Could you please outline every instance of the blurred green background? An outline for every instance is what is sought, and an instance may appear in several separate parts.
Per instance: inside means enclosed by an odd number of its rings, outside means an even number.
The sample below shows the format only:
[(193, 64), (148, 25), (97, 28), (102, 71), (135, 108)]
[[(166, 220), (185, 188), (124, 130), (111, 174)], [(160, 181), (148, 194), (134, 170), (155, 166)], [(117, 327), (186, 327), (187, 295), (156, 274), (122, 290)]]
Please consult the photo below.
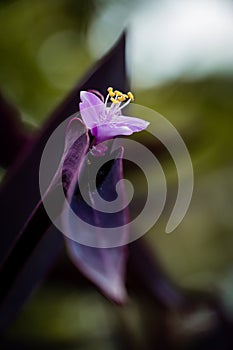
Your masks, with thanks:
[[(177, 0), (155, 1), (92, 0), (8, 1), (0, 1), (0, 88), (7, 98), (20, 109), (22, 119), (33, 128), (39, 127), (53, 109), (90, 67), (99, 58), (112, 46), (126, 25), (128, 29), (127, 62), (136, 102), (156, 110), (167, 118), (178, 130), (187, 144), (194, 166), (195, 184), (192, 202), (189, 211), (180, 226), (170, 236), (164, 233), (166, 214), (146, 237), (165, 269), (177, 284), (187, 289), (209, 291), (220, 295), (228, 312), (233, 314), (233, 209), (233, 167), (232, 140), (233, 120), (233, 5), (231, 1), (181, 1)], [(36, 341), (43, 343), (59, 343), (56, 348), (103, 349), (121, 349), (122, 334), (126, 334), (137, 344), (143, 344), (143, 314), (147, 307), (146, 302), (133, 296), (128, 306), (121, 310), (109, 303), (93, 289), (82, 291), (62, 283), (57, 284), (46, 282), (33, 296), (9, 331), (8, 336), (12, 341), (32, 344)], [(203, 311), (195, 321), (183, 321), (178, 315), (173, 327), (174, 335), (187, 337), (211, 322), (211, 315)], [(176, 193), (177, 184), (174, 166), (167, 164), (169, 191)]]

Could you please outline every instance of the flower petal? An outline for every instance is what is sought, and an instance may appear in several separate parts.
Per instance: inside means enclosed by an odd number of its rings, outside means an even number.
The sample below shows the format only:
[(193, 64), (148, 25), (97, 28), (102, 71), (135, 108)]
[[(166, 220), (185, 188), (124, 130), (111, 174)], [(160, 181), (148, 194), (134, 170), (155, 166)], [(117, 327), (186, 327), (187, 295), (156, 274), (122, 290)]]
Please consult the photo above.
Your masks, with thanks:
[(101, 99), (94, 94), (86, 91), (81, 91), (80, 94), (81, 103), (79, 105), (81, 115), (84, 122), (87, 127), (87, 128), (91, 129), (92, 128), (98, 123), (100, 114), (104, 112), (105, 106)]
[(141, 131), (145, 129), (149, 126), (150, 123), (142, 119), (138, 118), (125, 116), (122, 115), (118, 117), (116, 122), (115, 123), (116, 127), (120, 127), (124, 125), (125, 126), (129, 128), (132, 132), (137, 132)]
[(119, 125), (117, 124), (103, 124), (96, 127), (95, 126), (92, 130), (92, 135), (95, 137), (96, 143), (99, 143), (112, 138), (119, 135), (130, 135), (133, 133), (132, 129), (127, 126), (124, 124)]
[(85, 91), (81, 91), (80, 94), (81, 101), (87, 104), (87, 106), (90, 106), (88, 107), (95, 105), (104, 104), (102, 100), (95, 94), (91, 92)]

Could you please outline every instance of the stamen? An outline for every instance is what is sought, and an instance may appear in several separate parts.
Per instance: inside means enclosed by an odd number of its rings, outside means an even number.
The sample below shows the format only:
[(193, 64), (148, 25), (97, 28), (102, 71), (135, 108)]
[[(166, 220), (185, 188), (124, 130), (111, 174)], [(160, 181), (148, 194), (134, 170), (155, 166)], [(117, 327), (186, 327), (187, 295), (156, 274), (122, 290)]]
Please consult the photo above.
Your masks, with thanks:
[(117, 90), (114, 91), (114, 92), (117, 97), (121, 97), (123, 95), (122, 92), (121, 92)]
[(110, 97), (114, 97), (115, 96), (115, 92), (113, 92), (113, 88), (111, 87), (110, 86), (107, 90), (109, 94)]
[[(124, 99), (126, 99), (124, 95), (123, 95), (119, 97), (118, 96), (118, 101), (122, 102), (126, 100)], [(127, 97), (128, 97), (128, 96), (127, 95)]]
[(134, 97), (132, 93), (133, 92), (128, 92), (127, 94), (130, 100), (133, 101), (134, 101)]
[[(112, 103), (112, 104), (110, 108), (111, 109), (111, 113), (116, 113), (114, 112), (119, 111), (126, 107), (130, 102), (134, 101), (134, 95), (130, 91), (126, 94), (125, 94), (118, 90), (114, 90), (114, 92), (112, 87), (107, 88), (108, 94), (105, 101), (105, 105), (107, 108), (107, 103), (109, 98), (109, 96)], [(121, 103), (125, 101), (127, 101), (123, 104)]]
[(131, 99), (128, 99), (122, 106), (118, 108), (118, 112), (119, 111), (126, 107), (131, 101)]
[(118, 104), (121, 102), (116, 99), (112, 97), (110, 99), (113, 104)]
[(108, 94), (105, 100), (105, 109), (107, 106), (108, 100), (110, 95)]

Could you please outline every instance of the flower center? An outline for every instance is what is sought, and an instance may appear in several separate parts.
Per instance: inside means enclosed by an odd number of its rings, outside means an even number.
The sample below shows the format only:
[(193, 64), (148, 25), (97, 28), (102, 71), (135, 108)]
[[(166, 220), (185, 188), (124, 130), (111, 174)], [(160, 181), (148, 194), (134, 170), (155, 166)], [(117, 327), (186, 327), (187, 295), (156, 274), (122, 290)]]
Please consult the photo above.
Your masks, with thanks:
[(122, 93), (121, 91), (115, 90), (113, 92), (113, 88), (111, 87), (107, 88), (108, 94), (105, 100), (105, 105), (107, 108), (107, 105), (109, 98), (112, 103), (109, 111), (112, 114), (117, 115), (119, 111), (126, 107), (130, 102), (134, 101), (134, 97), (131, 91), (126, 94)]

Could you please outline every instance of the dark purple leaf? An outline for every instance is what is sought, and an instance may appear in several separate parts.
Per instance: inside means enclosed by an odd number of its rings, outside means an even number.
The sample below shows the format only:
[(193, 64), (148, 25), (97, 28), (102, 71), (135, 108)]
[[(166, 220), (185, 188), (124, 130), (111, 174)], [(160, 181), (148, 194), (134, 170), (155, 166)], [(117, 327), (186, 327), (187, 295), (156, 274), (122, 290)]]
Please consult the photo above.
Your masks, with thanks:
[(11, 105), (5, 99), (0, 92), (0, 166), (7, 167), (11, 165), (25, 146), (30, 142), (30, 138), (23, 126), (19, 118), (19, 112)]
[[(18, 251), (18, 255), (14, 254), (14, 265), (11, 260), (6, 266), (2, 275), (1, 291), (1, 295), (6, 292), (4, 300), (0, 307), (0, 333), (2, 333), (19, 311), (27, 298), (31, 295), (32, 289), (36, 288), (45, 276), (45, 273), (48, 273), (52, 266), (51, 262), (56, 261), (62, 249), (64, 240), (62, 235), (52, 225), (39, 240), (37, 236), (36, 244), (22, 247), (23, 251)], [(15, 267), (18, 262), (20, 269), (12, 271), (12, 267)], [(24, 262), (22, 261), (22, 257), (26, 258)], [(39, 220), (44, 219), (41, 216)], [(34, 231), (30, 233), (33, 235)], [(13, 271), (14, 276), (11, 275)]]
[[(78, 242), (67, 238), (67, 245), (71, 258), (80, 271), (98, 286), (107, 297), (120, 304), (126, 301), (126, 293), (124, 280), (127, 251), (126, 245), (112, 248), (101, 248), (91, 247), (77, 243)], [(115, 213), (107, 213), (94, 209), (85, 202), (79, 190), (80, 183), (76, 186), (76, 178), (74, 184), (75, 185), (70, 187), (71, 191), (68, 191), (68, 199), (74, 212), (81, 218), (79, 225), (71, 223), (71, 219), (66, 210), (63, 215), (65, 223), (66, 231), (78, 239), (80, 234), (85, 236), (92, 235), (92, 243), (96, 241), (96, 247), (102, 239), (107, 239), (102, 235), (103, 227), (107, 227), (110, 235), (111, 227), (119, 227), (118, 236), (119, 240), (125, 239), (126, 234), (124, 226), (128, 221), (128, 213), (127, 209), (122, 210)], [(123, 178), (122, 165), (122, 159), (123, 149), (114, 151), (114, 160), (108, 161), (109, 150), (103, 157), (89, 156), (88, 163), (86, 161), (81, 175), (85, 182), (83, 185), (87, 190), (87, 194), (92, 204), (96, 205), (96, 196), (97, 192), (107, 201), (115, 200), (116, 194), (116, 184)], [(98, 162), (99, 158), (105, 158), (100, 161), (105, 163), (98, 173), (97, 182), (97, 187), (91, 183), (90, 176), (94, 162)], [(94, 226), (94, 232), (84, 225), (83, 221)], [(124, 192), (124, 187), (120, 189)]]

